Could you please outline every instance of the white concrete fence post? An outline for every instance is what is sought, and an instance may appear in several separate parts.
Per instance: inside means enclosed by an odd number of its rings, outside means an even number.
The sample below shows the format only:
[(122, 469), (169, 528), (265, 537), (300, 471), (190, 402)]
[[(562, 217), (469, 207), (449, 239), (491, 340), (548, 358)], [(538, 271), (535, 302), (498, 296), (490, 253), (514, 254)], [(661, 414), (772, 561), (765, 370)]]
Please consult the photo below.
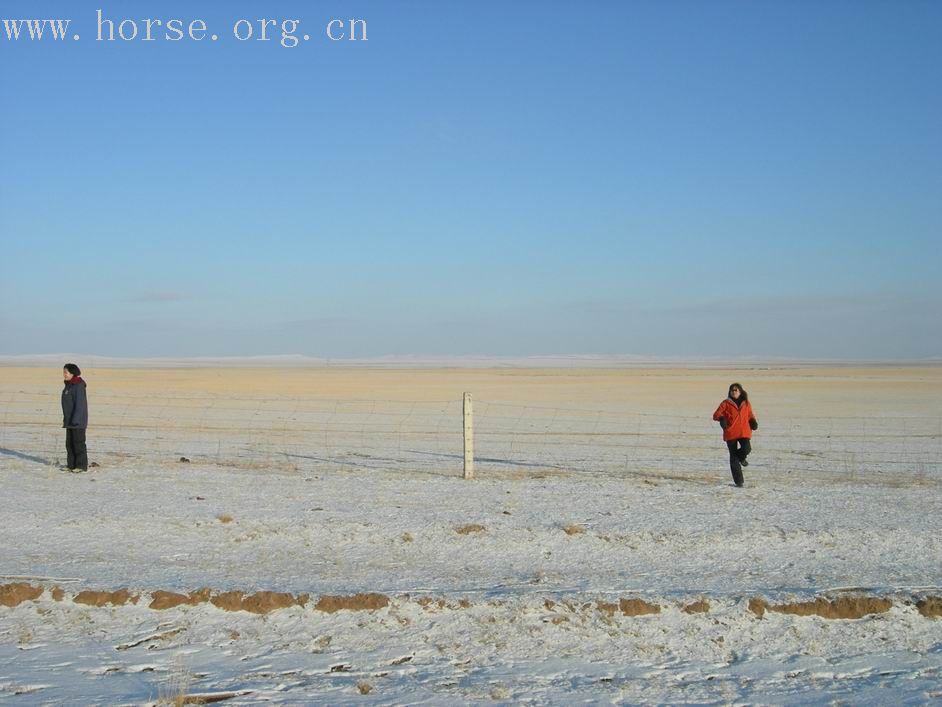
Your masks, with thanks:
[(472, 400), (471, 393), (465, 392), (463, 398), (463, 428), (464, 450), (464, 479), (472, 479), (474, 475), (473, 462), (473, 430), (472, 407)]

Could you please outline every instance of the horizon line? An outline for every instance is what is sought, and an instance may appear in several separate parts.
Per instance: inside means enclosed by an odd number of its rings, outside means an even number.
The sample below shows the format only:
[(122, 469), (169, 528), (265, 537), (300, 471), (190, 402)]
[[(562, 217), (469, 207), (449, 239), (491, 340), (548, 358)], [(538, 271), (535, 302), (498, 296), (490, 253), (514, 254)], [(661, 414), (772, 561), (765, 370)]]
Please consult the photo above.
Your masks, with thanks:
[(0, 354), (0, 367), (44, 366), (79, 360), (86, 367), (111, 368), (133, 368), (147, 366), (158, 368), (209, 368), (213, 367), (282, 368), (485, 368), (492, 367), (525, 368), (631, 368), (677, 366), (720, 368), (743, 366), (867, 366), (942, 365), (942, 357), (896, 358), (855, 358), (748, 356), (659, 356), (631, 354), (537, 354), (516, 356), (469, 354), (449, 355), (403, 354), (361, 357), (320, 357), (303, 354), (279, 354), (219, 356), (112, 356), (96, 354), (50, 353), (46, 354)]

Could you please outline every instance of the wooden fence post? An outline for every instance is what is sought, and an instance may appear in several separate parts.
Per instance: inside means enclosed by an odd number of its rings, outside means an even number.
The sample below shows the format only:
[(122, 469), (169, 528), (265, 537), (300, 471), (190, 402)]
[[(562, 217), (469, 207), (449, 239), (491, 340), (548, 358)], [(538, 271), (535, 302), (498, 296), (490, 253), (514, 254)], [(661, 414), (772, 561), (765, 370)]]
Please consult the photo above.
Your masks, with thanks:
[(473, 462), (473, 430), (472, 407), (472, 400), (471, 393), (465, 392), (463, 398), (463, 428), (464, 450), (464, 479), (472, 479), (474, 475)]

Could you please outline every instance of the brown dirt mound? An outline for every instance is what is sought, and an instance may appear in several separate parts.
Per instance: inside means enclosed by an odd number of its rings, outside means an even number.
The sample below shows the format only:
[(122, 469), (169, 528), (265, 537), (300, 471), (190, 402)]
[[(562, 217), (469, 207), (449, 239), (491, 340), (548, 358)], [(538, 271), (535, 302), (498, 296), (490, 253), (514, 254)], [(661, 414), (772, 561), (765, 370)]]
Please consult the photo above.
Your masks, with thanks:
[(289, 593), (281, 592), (262, 591), (246, 596), (243, 592), (237, 591), (225, 592), (209, 597), (209, 589), (203, 589), (188, 595), (194, 604), (207, 599), (216, 607), (226, 611), (245, 611), (257, 614), (266, 614), (273, 611), (294, 606), (304, 606), (309, 600), (309, 594), (302, 594), (297, 597)]
[(10, 584), (0, 585), (0, 606), (14, 607), (25, 601), (31, 601), (37, 599), (44, 591), (43, 587), (35, 587), (26, 583), (8, 583)]
[(928, 618), (942, 617), (942, 597), (929, 596), (918, 601), (916, 605), (921, 615)]
[(192, 605), (208, 602), (211, 594), (211, 588), (205, 587), (191, 592), (188, 596), (189, 603)]
[(152, 600), (148, 608), (159, 610), (164, 610), (176, 607), (182, 605), (188, 605), (192, 606), (209, 601), (211, 590), (207, 588), (203, 588), (187, 595), (160, 590), (155, 591), (151, 595)]
[(619, 608), (624, 616), (636, 616), (653, 614), (657, 614), (661, 612), (661, 608), (659, 605), (651, 604), (639, 599), (629, 599), (621, 598), (619, 601)]
[(151, 601), (147, 608), (159, 611), (166, 609), (171, 609), (182, 604), (186, 604), (187, 600), (186, 594), (178, 594), (175, 592), (167, 592), (159, 589), (151, 595)]
[(618, 603), (601, 602), (597, 602), (596, 606), (599, 611), (610, 616), (614, 615), (616, 611), (620, 611), (624, 616), (640, 616), (660, 613), (661, 607), (657, 605), (651, 604), (639, 599), (630, 599), (620, 598)]
[(618, 604), (607, 602), (597, 602), (596, 606), (599, 611), (608, 615), (609, 616), (613, 616), (615, 612), (618, 608)]
[(466, 535), (474, 533), (484, 532), (487, 528), (485, 526), (478, 524), (470, 524), (456, 528), (456, 532), (459, 534)]
[[(207, 602), (225, 611), (244, 611), (261, 614), (295, 606), (306, 606), (311, 598), (309, 594), (294, 595), (290, 593), (262, 591), (247, 595), (239, 591), (224, 592), (213, 595), (211, 589), (203, 588), (187, 594), (158, 590), (150, 594), (149, 609), (162, 610), (185, 605), (191, 606)], [(748, 600), (748, 609), (761, 619), (768, 612), (797, 616), (817, 616), (828, 619), (857, 619), (887, 611), (894, 605), (889, 598), (863, 596), (845, 596), (832, 599), (819, 597), (808, 601), (772, 605), (765, 598), (755, 597)], [(355, 611), (372, 611), (391, 605), (390, 597), (377, 593), (361, 593), (353, 595), (321, 596), (313, 608), (330, 614), (342, 610)], [(625, 616), (641, 616), (661, 613), (662, 607), (636, 598), (620, 598), (617, 603), (601, 601), (576, 605), (564, 600), (562, 605), (574, 611), (596, 610), (612, 618), (618, 611)], [(127, 588), (111, 592), (86, 590), (74, 596), (72, 602), (95, 607), (120, 606), (138, 602), (140, 596), (131, 594)], [(0, 585), (0, 606), (14, 607), (25, 601), (33, 601), (42, 596), (45, 588), (20, 582)], [(448, 602), (442, 598), (424, 596), (413, 600), (426, 609), (469, 609), (473, 603), (465, 598)], [(921, 616), (929, 618), (942, 617), (942, 596), (927, 596), (915, 602)], [(711, 609), (710, 603), (702, 598), (680, 608), (688, 615), (706, 613)], [(66, 593), (57, 586), (50, 590), (52, 600), (63, 601)], [(557, 602), (544, 598), (543, 607), (551, 611), (557, 607)]]
[(74, 603), (82, 604), (97, 607), (102, 607), (107, 605), (120, 606), (126, 605), (129, 601), (136, 602), (138, 597), (132, 597), (127, 589), (121, 589), (113, 592), (101, 591), (85, 590), (76, 595), (73, 599)]
[(828, 619), (858, 619), (871, 614), (887, 612), (893, 605), (889, 599), (870, 597), (843, 597), (833, 600), (818, 598), (812, 601), (800, 602), (772, 606), (762, 599), (751, 599), (748, 608), (761, 618), (766, 611), (801, 616), (810, 616), (815, 615)]
[(863, 597), (846, 597), (830, 601), (822, 598), (807, 602), (802, 602), (771, 607), (772, 611), (788, 614), (803, 616), (815, 615), (830, 619), (858, 619), (871, 614), (887, 612), (892, 606), (892, 602), (888, 599)]
[(265, 591), (261, 591), (245, 598), (242, 602), (242, 610), (257, 614), (266, 614), (272, 611), (295, 606), (298, 602), (292, 594), (288, 593)]
[(160, 590), (151, 593), (152, 600), (149, 605), (149, 609), (162, 610), (173, 608), (188, 603), (188, 597), (182, 594)]
[(383, 594), (373, 593), (362, 593), (350, 596), (321, 596), (314, 608), (325, 613), (333, 613), (340, 610), (348, 610), (352, 611), (363, 610), (375, 610), (388, 606), (390, 602), (389, 598)]
[(762, 618), (767, 610), (769, 610), (769, 605), (764, 599), (753, 598), (748, 601), (748, 609), (760, 618)]
[(220, 593), (214, 596), (209, 601), (215, 606), (226, 611), (239, 611), (242, 607), (242, 601), (244, 596), (243, 592), (233, 591)]
[(443, 609), (446, 607), (446, 603), (444, 599), (436, 599), (426, 596), (417, 599), (415, 602), (424, 608), (430, 608), (428, 607)]

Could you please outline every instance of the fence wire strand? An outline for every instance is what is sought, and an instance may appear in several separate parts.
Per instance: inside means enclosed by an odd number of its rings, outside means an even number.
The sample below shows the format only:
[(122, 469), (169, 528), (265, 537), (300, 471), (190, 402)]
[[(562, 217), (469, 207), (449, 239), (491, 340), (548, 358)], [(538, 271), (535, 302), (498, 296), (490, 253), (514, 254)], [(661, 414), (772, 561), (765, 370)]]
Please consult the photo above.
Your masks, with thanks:
[[(278, 398), (231, 398), (210, 395), (164, 396), (101, 394), (91, 396), (90, 457), (104, 466), (124, 463), (128, 460), (170, 462), (183, 457), (191, 461), (292, 471), (333, 468), (348, 471), (385, 470), (460, 476), (463, 461), (462, 400), (418, 400)], [(557, 407), (489, 400), (476, 402), (474, 424), (475, 466), (477, 476), (508, 474), (588, 473), (612, 475), (665, 474), (686, 476), (713, 475), (725, 468), (726, 452), (715, 423), (707, 416)], [(936, 481), (942, 478), (942, 417), (836, 417), (766, 418), (754, 440), (755, 460), (771, 472), (834, 475), (863, 480), (873, 477), (915, 478)], [(64, 455), (64, 435), (60, 428), (58, 394), (0, 392), (2, 455), (61, 465)]]

